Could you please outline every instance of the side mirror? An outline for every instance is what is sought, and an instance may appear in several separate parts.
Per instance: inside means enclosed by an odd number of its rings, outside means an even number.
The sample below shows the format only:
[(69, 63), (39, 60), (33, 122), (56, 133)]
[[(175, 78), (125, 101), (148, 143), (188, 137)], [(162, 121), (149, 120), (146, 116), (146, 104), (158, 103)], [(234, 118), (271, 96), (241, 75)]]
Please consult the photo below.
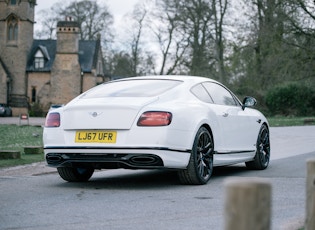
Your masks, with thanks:
[(252, 97), (248, 96), (246, 96), (243, 101), (242, 109), (244, 110), (246, 107), (252, 107), (256, 105), (257, 103), (256, 99)]

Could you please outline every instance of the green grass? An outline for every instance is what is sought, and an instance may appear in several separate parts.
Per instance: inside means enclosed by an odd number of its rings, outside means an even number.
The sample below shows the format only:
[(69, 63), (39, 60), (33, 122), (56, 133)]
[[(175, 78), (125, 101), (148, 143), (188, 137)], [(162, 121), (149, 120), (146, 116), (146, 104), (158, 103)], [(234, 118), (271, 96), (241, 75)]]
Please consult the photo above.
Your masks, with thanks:
[(270, 126), (273, 127), (293, 126), (314, 125), (315, 125), (315, 117), (282, 117), (279, 116), (275, 117), (269, 117), (267, 118)]
[[(24, 146), (43, 146), (42, 139), (42, 127), (34, 126), (28, 126), (6, 125), (0, 125), (0, 150), (16, 150), (20, 151), (21, 155), (21, 159), (0, 160), (0, 167), (7, 167), (26, 164), (43, 161), (44, 159), (43, 154), (27, 154), (29, 155), (24, 154)], [(315, 125), (315, 117), (269, 117), (268, 120), (271, 127), (290, 126)], [(309, 121), (306, 124), (305, 121)]]
[(6, 125), (0, 125), (0, 150), (15, 150), (20, 151), (21, 155), (21, 159), (16, 159), (0, 160), (0, 167), (7, 167), (26, 164), (43, 161), (44, 159), (43, 154), (24, 154), (24, 146), (43, 146), (42, 139), (42, 134), (43, 130), (42, 127), (34, 126), (28, 126)]

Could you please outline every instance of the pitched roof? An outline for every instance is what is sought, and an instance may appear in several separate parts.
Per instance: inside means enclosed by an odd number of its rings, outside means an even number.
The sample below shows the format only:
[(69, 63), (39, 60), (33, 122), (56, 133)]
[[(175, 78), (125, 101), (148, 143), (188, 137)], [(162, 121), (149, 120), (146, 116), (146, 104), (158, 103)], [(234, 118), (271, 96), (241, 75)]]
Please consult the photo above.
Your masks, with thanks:
[[(56, 47), (57, 43), (56, 40), (34, 40), (32, 46), (31, 50), (29, 54), (28, 59), (26, 71), (29, 72), (50, 72), (55, 59), (56, 51)], [(79, 40), (79, 62), (83, 72), (91, 72), (96, 66), (96, 60), (98, 51), (100, 48), (99, 41), (91, 40)], [(34, 54), (40, 49), (44, 55), (45, 59), (45, 63), (44, 68), (39, 69), (35, 69), (34, 64)]]
[[(31, 50), (28, 57), (27, 68), (26, 66), (26, 71), (31, 72), (50, 72), (55, 59), (56, 51), (56, 40), (36, 40), (34, 39)], [(45, 63), (44, 68), (39, 69), (35, 69), (34, 64), (34, 58), (35, 54), (39, 49), (42, 51), (45, 57)], [(43, 52), (44, 48), (46, 49), (47, 53), (47, 54)], [(47, 59), (47, 57), (48, 55), (49, 59)]]

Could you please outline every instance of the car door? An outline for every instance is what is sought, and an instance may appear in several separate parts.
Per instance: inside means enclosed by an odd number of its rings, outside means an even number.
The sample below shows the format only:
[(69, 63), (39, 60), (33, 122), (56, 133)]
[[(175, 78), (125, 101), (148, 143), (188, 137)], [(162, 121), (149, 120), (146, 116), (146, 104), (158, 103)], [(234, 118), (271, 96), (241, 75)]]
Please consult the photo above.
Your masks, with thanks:
[(253, 124), (255, 119), (251, 116), (249, 110), (243, 110), (241, 105), (239, 101), (233, 96), (229, 90), (222, 85), (214, 82), (206, 82), (202, 84), (206, 89), (212, 98), (214, 103), (213, 106), (220, 128), (220, 138), (221, 142), (220, 151), (225, 152), (236, 152), (249, 151), (255, 149), (257, 134), (255, 133), (257, 129), (257, 124)]

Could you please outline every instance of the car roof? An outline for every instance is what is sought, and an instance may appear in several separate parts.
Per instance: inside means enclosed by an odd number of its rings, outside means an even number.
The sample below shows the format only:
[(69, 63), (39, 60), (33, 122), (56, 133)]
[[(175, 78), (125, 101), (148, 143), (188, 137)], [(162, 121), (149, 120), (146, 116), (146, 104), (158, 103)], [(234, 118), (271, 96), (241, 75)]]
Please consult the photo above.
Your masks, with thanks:
[(152, 79), (171, 80), (178, 80), (186, 82), (195, 83), (201, 83), (199, 82), (209, 81), (218, 83), (220, 83), (210, 78), (203, 77), (197, 76), (179, 75), (154, 75), (150, 76), (141, 76), (125, 78), (119, 79), (114, 81), (120, 81), (135, 80), (148, 79)]

